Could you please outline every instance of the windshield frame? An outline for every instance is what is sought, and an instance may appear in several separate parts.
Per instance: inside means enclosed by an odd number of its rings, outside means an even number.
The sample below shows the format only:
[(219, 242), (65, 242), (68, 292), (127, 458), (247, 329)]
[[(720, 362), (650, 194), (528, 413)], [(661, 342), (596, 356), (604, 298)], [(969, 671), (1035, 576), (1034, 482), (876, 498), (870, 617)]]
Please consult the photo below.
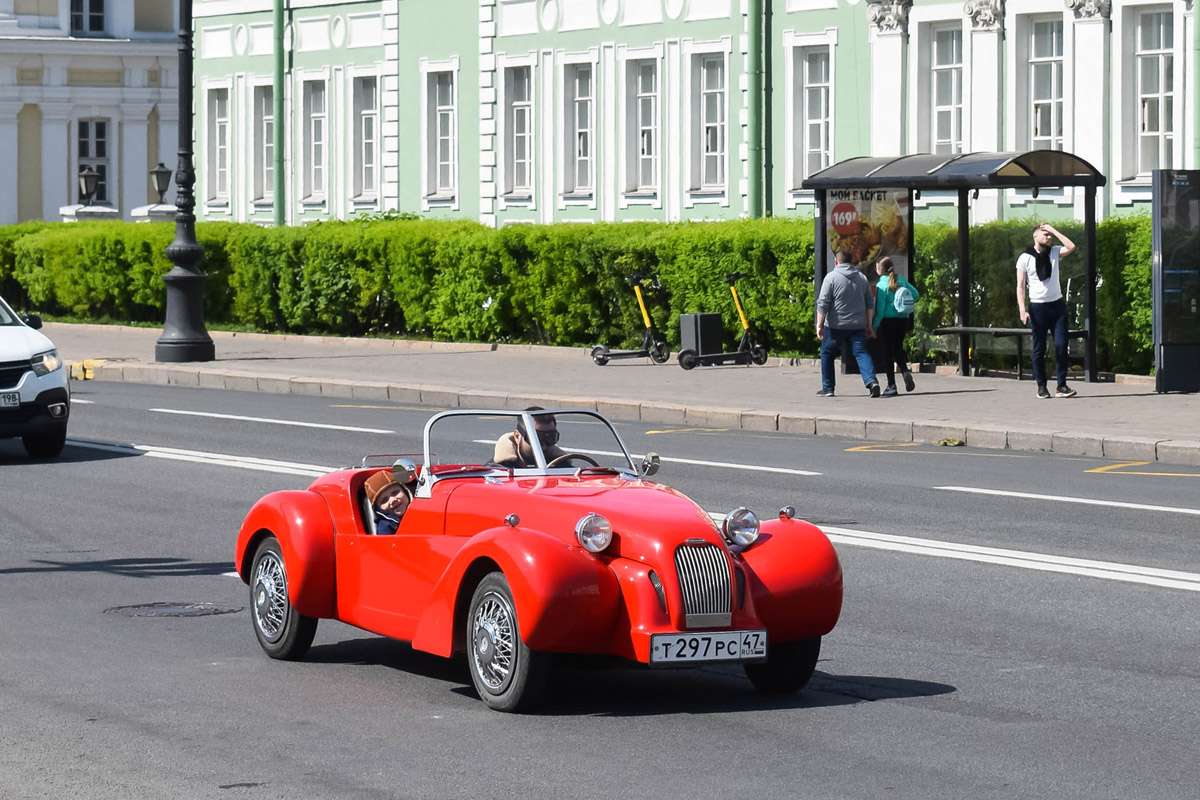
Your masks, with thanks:
[[(425, 495), (437, 480), (464, 477), (476, 477), (496, 473), (519, 477), (570, 474), (581, 469), (576, 467), (548, 467), (539, 437), (529, 437), (537, 466), (528, 468), (484, 467), (464, 472), (434, 474), (430, 438), (430, 434), (434, 425), (450, 417), (459, 416), (496, 416), (514, 419), (514, 429), (518, 420), (523, 420), (525, 430), (535, 430), (534, 417), (549, 415), (585, 415), (601, 422), (609, 431), (619, 446), (626, 462), (629, 466), (628, 475), (638, 476), (638, 469), (628, 448), (617, 430), (607, 418), (593, 410), (582, 408), (550, 408), (533, 411), (520, 411), (493, 409), (453, 409), (436, 414), (427, 421), (423, 434), (423, 449), (424, 467), (421, 471), (420, 492)], [(620, 475), (626, 471), (619, 467), (600, 467), (604, 471), (614, 470)]]

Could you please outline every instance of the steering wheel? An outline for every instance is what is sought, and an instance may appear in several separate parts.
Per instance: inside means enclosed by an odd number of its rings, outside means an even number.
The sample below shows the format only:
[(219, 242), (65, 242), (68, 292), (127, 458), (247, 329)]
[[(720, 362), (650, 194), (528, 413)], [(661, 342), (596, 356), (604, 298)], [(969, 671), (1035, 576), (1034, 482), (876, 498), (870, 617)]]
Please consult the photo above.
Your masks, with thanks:
[(599, 467), (599, 465), (595, 460), (588, 456), (580, 453), (566, 453), (547, 463), (547, 468), (556, 467), (563, 463), (576, 459), (584, 461), (595, 467)]

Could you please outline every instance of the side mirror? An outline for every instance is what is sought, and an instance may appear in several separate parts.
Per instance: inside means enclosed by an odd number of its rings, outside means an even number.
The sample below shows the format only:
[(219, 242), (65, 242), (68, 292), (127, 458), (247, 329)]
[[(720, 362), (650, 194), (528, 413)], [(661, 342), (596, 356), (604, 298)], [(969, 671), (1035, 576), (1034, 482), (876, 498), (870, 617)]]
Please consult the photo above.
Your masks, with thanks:
[(415, 480), (417, 468), (414, 462), (406, 458), (402, 458), (395, 461), (391, 469), (392, 474), (396, 481), (403, 485), (409, 484)]
[(645, 455), (641, 464), (641, 477), (650, 477), (654, 475), (659, 471), (661, 464), (660, 458), (657, 453), (651, 452)]
[(21, 317), (22, 321), (29, 327), (36, 330), (42, 328), (43, 322), (40, 316), (36, 314), (23, 314)]

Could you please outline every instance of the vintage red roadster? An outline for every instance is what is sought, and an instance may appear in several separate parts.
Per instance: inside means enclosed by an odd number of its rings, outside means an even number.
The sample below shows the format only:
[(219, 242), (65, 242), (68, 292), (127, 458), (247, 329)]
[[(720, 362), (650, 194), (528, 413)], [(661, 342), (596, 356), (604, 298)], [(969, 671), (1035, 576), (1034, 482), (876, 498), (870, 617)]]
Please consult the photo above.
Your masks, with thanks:
[[(249, 586), (254, 630), (263, 649), (274, 659), (299, 659), (309, 650), (319, 618), (333, 618), (446, 658), (465, 653), (475, 687), (487, 706), (506, 712), (535, 704), (555, 654), (615, 655), (651, 667), (683, 667), (720, 662), (741, 664), (753, 685), (766, 692), (795, 692), (807, 683), (816, 665), (822, 637), (834, 628), (842, 607), (842, 575), (838, 557), (826, 536), (787, 507), (762, 523), (744, 507), (730, 512), (721, 523), (683, 494), (647, 479), (658, 471), (659, 457), (650, 453), (637, 464), (610, 421), (590, 410), (523, 411), (454, 410), (434, 415), (425, 426), (422, 462), (389, 456), (383, 465), (347, 468), (317, 479), (306, 491), (275, 491), (254, 504), (238, 534), (235, 559), (239, 575)], [(397, 481), (410, 487), (412, 499), (394, 535), (377, 535), (364, 484), (389, 463)]]

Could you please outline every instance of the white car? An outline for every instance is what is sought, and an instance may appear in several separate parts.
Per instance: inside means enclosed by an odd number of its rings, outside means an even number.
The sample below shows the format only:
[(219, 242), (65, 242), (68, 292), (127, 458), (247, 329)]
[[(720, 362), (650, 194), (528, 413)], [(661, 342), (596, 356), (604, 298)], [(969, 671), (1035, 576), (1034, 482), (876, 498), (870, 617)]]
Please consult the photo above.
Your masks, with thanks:
[(63, 360), (50, 339), (37, 330), (43, 324), (37, 315), (19, 315), (0, 297), (0, 439), (20, 437), (28, 454), (35, 458), (54, 458), (60, 454), (65, 444), (70, 405), (69, 376)]

